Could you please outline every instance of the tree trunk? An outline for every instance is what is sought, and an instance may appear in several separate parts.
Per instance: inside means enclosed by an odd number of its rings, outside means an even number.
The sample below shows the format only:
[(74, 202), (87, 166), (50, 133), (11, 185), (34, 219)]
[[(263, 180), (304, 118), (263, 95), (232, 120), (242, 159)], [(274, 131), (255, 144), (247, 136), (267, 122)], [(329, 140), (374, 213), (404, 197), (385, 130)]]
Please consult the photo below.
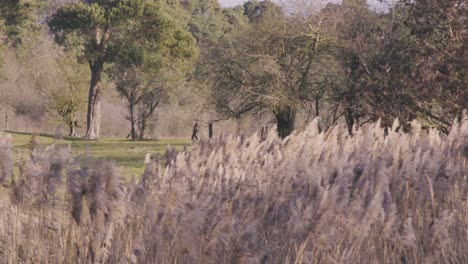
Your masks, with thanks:
[(137, 138), (135, 124), (136, 126), (135, 113), (135, 99), (133, 91), (132, 91), (130, 95), (129, 102), (129, 109), (130, 115), (131, 129), (130, 136), (131, 140), (136, 140)]
[(267, 138), (268, 134), (268, 126), (265, 126), (261, 128), (261, 135), (260, 139), (263, 140)]
[(208, 130), (209, 138), (210, 140), (213, 136), (213, 123), (209, 123)]
[(285, 138), (291, 134), (294, 130), (294, 126), (296, 114), (295, 110), (291, 109), (289, 109), (277, 112), (274, 113), (275, 116), (277, 121), (277, 128), (278, 134), (281, 138)]
[(103, 68), (103, 62), (100, 60), (91, 64), (91, 75), (92, 75), (90, 84), (88, 100), (87, 123), (87, 129), (86, 133), (85, 138), (90, 139), (99, 139), (100, 135), (101, 115), (101, 107), (102, 93), (100, 85), (101, 83), (101, 75)]
[(76, 131), (78, 124), (76, 120), (76, 114), (71, 111), (69, 112), (72, 112), (68, 114), (66, 120), (65, 118), (65, 123), (67, 124), (69, 129), (69, 133), (68, 136), (73, 137), (74, 137), (77, 135), (77, 131)]
[(74, 124), (75, 123), (70, 123), (69, 126), (69, 136), (71, 137), (75, 137), (76, 135), (76, 128)]
[(153, 114), (155, 110), (159, 103), (159, 99), (156, 98), (154, 94), (149, 94), (149, 98), (145, 98), (148, 100), (142, 99), (144, 103), (140, 106), (139, 113), (140, 111), (139, 124), (139, 138), (140, 140), (144, 140), (145, 136), (145, 132), (147, 125), (147, 121)]
[(320, 113), (319, 114), (320, 104), (320, 99), (321, 98), (317, 97), (315, 99), (315, 107), (316, 117), (319, 117)]
[(353, 133), (353, 128), (355, 120), (351, 109), (350, 108), (346, 108), (345, 111), (345, 118), (348, 129), (348, 132), (352, 137)]
[(194, 141), (194, 140), (198, 140), (198, 123), (195, 123), (194, 127), (193, 128), (191, 140)]
[(8, 112), (10, 104), (9, 95), (7, 95), (7, 99), (5, 111), (5, 130), (8, 131), (9, 129), (9, 119)]
[(140, 127), (139, 136), (139, 140), (144, 140), (145, 133), (146, 127), (146, 116), (143, 114), (141, 117)]
[(76, 135), (76, 129), (75, 122), (73, 119), (72, 121), (68, 123), (69, 129), (69, 136), (71, 137), (75, 137)]

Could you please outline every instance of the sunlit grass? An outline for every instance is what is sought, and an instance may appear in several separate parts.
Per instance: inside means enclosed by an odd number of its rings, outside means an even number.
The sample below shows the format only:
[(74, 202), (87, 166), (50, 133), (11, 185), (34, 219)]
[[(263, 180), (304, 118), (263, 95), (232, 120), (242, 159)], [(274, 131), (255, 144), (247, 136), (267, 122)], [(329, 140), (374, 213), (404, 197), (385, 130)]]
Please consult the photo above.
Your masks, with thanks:
[[(62, 145), (70, 145), (73, 155), (88, 153), (95, 157), (103, 158), (114, 161), (125, 175), (134, 176), (140, 175), (143, 171), (144, 162), (144, 158), (147, 153), (158, 154), (164, 154), (168, 145), (172, 146), (179, 150), (185, 146), (191, 144), (190, 140), (182, 139), (163, 139), (156, 141), (132, 141), (122, 138), (103, 138), (98, 141), (93, 141), (76, 138), (54, 138), (53, 136), (40, 134), (34, 136), (34, 141), (44, 147), (46, 147), (54, 143)], [(20, 133), (10, 133), (13, 138), (12, 143), (15, 153), (15, 160), (18, 161), (28, 156), (30, 146), (33, 135)]]

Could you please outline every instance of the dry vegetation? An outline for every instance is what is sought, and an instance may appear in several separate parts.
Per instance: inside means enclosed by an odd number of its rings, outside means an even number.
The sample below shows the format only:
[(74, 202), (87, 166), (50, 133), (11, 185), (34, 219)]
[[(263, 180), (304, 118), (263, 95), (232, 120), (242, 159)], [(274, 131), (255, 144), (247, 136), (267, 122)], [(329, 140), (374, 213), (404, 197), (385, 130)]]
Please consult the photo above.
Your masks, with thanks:
[(69, 149), (53, 146), (43, 151), (32, 150), (30, 159), (20, 165), (20, 176), (11, 178), (13, 167), (12, 152), (8, 138), (0, 138), (0, 179), (4, 186), (0, 201), (0, 262), (5, 263), (468, 263), (468, 181), (467, 176), (468, 136), (468, 116), (455, 125), (447, 136), (434, 131), (421, 130), (415, 122), (410, 134), (396, 132), (397, 124), (386, 133), (377, 124), (360, 128), (352, 138), (348, 136), (345, 128), (338, 126), (325, 133), (318, 133), (315, 121), (302, 133), (294, 134), (282, 142), (272, 131), (265, 140), (254, 136), (247, 138), (224, 138), (214, 142), (200, 142), (190, 153), (170, 151), (166, 154), (169, 166), (162, 169), (156, 157), (148, 164), (141, 178), (125, 185), (112, 162), (98, 160), (85, 155), (76, 159), (69, 157)]

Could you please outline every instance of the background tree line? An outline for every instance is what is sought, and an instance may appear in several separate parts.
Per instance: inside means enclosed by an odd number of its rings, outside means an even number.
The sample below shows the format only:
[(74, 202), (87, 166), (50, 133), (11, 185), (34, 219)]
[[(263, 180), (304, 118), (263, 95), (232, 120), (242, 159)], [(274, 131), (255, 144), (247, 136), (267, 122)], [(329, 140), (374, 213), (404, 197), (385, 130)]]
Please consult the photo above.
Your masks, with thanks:
[(287, 137), (294, 129), (302, 127), (315, 117), (320, 117), (320, 129), (326, 129), (340, 122), (346, 123), (350, 134), (362, 124), (380, 119), (383, 126), (390, 126), (395, 118), (399, 118), (404, 128), (412, 119), (419, 119), (427, 126), (446, 132), (455, 118), (468, 108), (467, 75), (467, 4), (461, 0), (401, 0), (393, 4), (384, 12), (372, 10), (364, 0), (346, 0), (338, 4), (322, 4), (318, 1), (246, 2), (242, 7), (222, 8), (216, 0), (115, 0), (77, 1), (7, 0), (0, 8), (1, 49), (3, 54), (3, 81), (11, 77), (7, 69), (13, 58), (24, 66), (24, 78), (46, 103), (31, 110), (27, 101), (15, 99), (14, 86), (2, 92), (0, 99), (17, 113), (39, 112), (52, 113), (68, 127), (70, 135), (75, 135), (79, 112), (87, 112), (85, 138), (98, 139), (100, 134), (103, 91), (113, 90), (126, 104), (125, 116), (129, 125), (131, 139), (144, 139), (148, 125), (154, 121), (154, 115), (163, 104), (190, 108), (192, 121), (214, 122), (228, 119), (239, 120), (251, 116), (276, 124), (280, 137)]
[(321, 117), (323, 127), (327, 128), (342, 119), (348, 126), (351, 135), (353, 127), (381, 118), (383, 126), (390, 126), (394, 118), (399, 118), (404, 124), (416, 118), (423, 120), (427, 126), (436, 127), (445, 133), (454, 118), (467, 108), (468, 98), (467, 88), (466, 17), (467, 7), (465, 1), (400, 1), (383, 14), (370, 9), (364, 0), (345, 1), (341, 4), (329, 4), (320, 9), (307, 10), (281, 7), (271, 2), (249, 2), (244, 5), (243, 14), (247, 22), (236, 29), (232, 35), (227, 35), (203, 62), (207, 63), (213, 85), (212, 96), (219, 113), (235, 117), (250, 111), (271, 113), (275, 118), (280, 136), (286, 136), (294, 129), (295, 119), (299, 112)]

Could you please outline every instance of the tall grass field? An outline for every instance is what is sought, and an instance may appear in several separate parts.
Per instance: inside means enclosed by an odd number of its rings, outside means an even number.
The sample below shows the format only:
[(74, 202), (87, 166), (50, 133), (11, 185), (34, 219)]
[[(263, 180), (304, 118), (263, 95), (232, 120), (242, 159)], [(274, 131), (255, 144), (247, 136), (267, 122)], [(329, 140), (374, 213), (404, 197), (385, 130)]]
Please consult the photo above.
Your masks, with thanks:
[(229, 137), (193, 144), (191, 151), (177, 151), (171, 148), (165, 154), (148, 159), (142, 176), (132, 178), (117, 168), (116, 163), (84, 151), (79, 155), (63, 144), (52, 144), (45, 147), (32, 146), (23, 162), (15, 161), (12, 139), (6, 136), (0, 137), (0, 263), (266, 263), (468, 263), (468, 119), (467, 115), (455, 123), (448, 135), (424, 129), (414, 122), (410, 133), (399, 132), (397, 121), (389, 130), (382, 129), (378, 123), (362, 127), (350, 137), (345, 128), (338, 126), (320, 134), (315, 120), (304, 132), (293, 134), (284, 140), (277, 137), (273, 130), (265, 139), (254, 135), (247, 137)]

